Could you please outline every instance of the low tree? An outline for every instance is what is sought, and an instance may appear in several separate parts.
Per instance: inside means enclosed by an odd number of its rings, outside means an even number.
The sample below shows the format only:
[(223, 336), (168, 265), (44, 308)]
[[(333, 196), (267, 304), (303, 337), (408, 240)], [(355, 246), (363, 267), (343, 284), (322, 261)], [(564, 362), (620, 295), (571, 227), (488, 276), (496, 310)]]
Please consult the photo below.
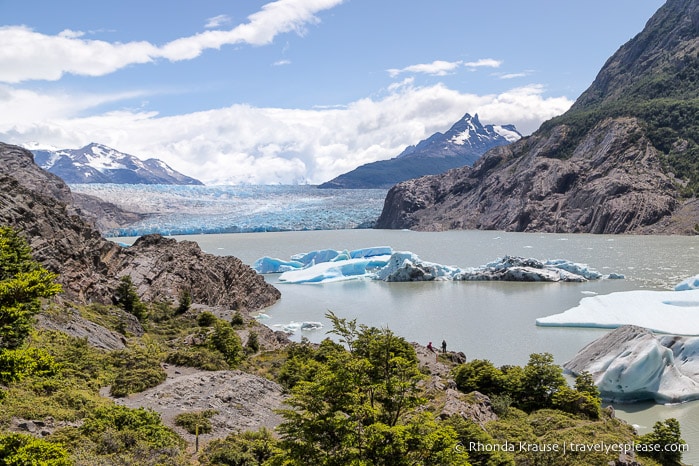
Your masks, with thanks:
[(176, 309), (176, 314), (183, 314), (187, 312), (190, 308), (192, 303), (192, 299), (190, 291), (187, 289), (183, 289), (180, 293), (178, 305)]
[(680, 425), (676, 418), (669, 418), (663, 422), (659, 421), (654, 424), (653, 431), (640, 437), (638, 441), (639, 446), (638, 451), (641, 456), (650, 457), (664, 466), (678, 466), (682, 464), (681, 460), (686, 442), (681, 438)]
[(41, 299), (51, 297), (63, 291), (61, 286), (55, 282), (58, 276), (47, 270), (32, 258), (30, 246), (14, 229), (7, 227), (0, 227), (0, 349), (11, 349), (19, 347), (24, 341), (31, 328), (33, 316), (41, 309)]
[(121, 278), (120, 283), (115, 292), (115, 298), (116, 304), (126, 311), (136, 316), (139, 321), (143, 321), (146, 317), (146, 307), (141, 301), (137, 293), (130, 275), (126, 275)]

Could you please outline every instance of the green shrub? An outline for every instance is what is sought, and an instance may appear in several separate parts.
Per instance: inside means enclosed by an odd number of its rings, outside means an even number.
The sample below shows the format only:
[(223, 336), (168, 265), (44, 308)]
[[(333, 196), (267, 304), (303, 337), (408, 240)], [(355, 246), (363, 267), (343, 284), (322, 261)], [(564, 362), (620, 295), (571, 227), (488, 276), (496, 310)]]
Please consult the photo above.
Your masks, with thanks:
[(204, 311), (199, 314), (197, 318), (197, 324), (201, 327), (209, 327), (213, 325), (218, 320), (216, 316), (212, 313), (208, 311)]
[(138, 393), (150, 388), (158, 385), (166, 380), (167, 375), (161, 366), (149, 368), (125, 368), (118, 373), (110, 388), (110, 394), (115, 397), (123, 397), (133, 393)]
[(218, 411), (212, 410), (203, 410), (205, 411), (191, 412), (187, 412), (179, 414), (175, 417), (175, 425), (182, 427), (190, 434), (201, 434), (210, 433), (212, 430), (212, 426), (210, 418), (218, 413)]
[(0, 435), (0, 464), (11, 466), (69, 466), (74, 464), (64, 447), (58, 444), (49, 442), (45, 440), (24, 434), (12, 433), (13, 434)]
[(269, 430), (263, 428), (255, 432), (251, 431), (243, 432), (239, 434), (232, 434), (223, 439), (216, 439), (208, 443), (199, 459), (200, 463), (204, 466), (220, 466), (224, 465), (235, 466), (256, 466), (261, 465), (271, 458), (274, 454), (278, 442)]
[(230, 367), (220, 352), (211, 349), (207, 347), (194, 346), (175, 350), (168, 353), (165, 362), (176, 365), (189, 367), (193, 367), (208, 371), (225, 370), (229, 369)]
[(146, 319), (146, 306), (141, 302), (131, 278), (129, 275), (121, 277), (120, 283), (115, 292), (115, 302), (126, 311), (134, 315), (140, 322)]
[(232, 317), (230, 322), (232, 327), (238, 328), (243, 326), (244, 324), (244, 319), (240, 311), (236, 311)]
[(186, 289), (181, 291), (179, 299), (178, 305), (175, 312), (178, 314), (182, 314), (186, 312), (190, 309), (192, 302), (191, 294), (189, 290)]
[(248, 336), (245, 347), (247, 353), (253, 354), (258, 352), (260, 349), (259, 339), (257, 333), (251, 331)]
[(222, 321), (217, 321), (214, 325), (214, 331), (208, 336), (208, 343), (211, 348), (220, 352), (230, 367), (235, 367), (241, 360), (243, 356), (243, 350), (240, 338), (233, 328)]

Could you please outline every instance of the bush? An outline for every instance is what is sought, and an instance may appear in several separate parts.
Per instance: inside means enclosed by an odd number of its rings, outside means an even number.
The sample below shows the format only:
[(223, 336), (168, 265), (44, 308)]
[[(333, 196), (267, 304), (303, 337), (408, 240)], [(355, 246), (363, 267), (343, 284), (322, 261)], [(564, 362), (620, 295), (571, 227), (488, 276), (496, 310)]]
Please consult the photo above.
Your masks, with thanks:
[(120, 283), (115, 292), (115, 298), (116, 304), (126, 311), (134, 315), (139, 321), (143, 321), (146, 317), (146, 307), (140, 300), (130, 276), (127, 275), (122, 277)]
[(151, 368), (125, 369), (119, 372), (110, 388), (110, 394), (115, 397), (123, 397), (133, 393), (138, 393), (150, 388), (158, 385), (166, 380), (167, 375), (161, 366)]
[(179, 349), (171, 352), (166, 357), (165, 362), (176, 365), (198, 368), (204, 370), (212, 371), (229, 369), (230, 367), (220, 352), (212, 350), (206, 347), (188, 347), (183, 349)]
[(218, 320), (214, 314), (208, 311), (204, 311), (198, 315), (197, 320), (197, 324), (201, 327), (209, 327), (213, 325)]
[(243, 356), (243, 350), (240, 338), (233, 328), (222, 321), (217, 321), (214, 325), (214, 332), (209, 335), (209, 346), (214, 349), (220, 352), (229, 366), (234, 367), (239, 363)]
[(202, 465), (206, 466), (210, 465), (251, 466), (261, 465), (273, 456), (277, 445), (277, 441), (269, 430), (263, 428), (256, 432), (249, 431), (238, 434), (232, 434), (223, 439), (219, 439), (213, 440), (207, 444), (199, 460)]
[(178, 414), (175, 418), (175, 425), (182, 427), (190, 434), (201, 434), (210, 433), (212, 430), (212, 426), (210, 418), (218, 413), (218, 411), (212, 410), (204, 410), (206, 411), (189, 412)]
[(252, 354), (256, 353), (260, 350), (260, 346), (257, 332), (249, 332), (245, 347), (246, 352)]
[(14, 433), (0, 436), (0, 464), (6, 465), (49, 466), (69, 466), (73, 464), (69, 457), (68, 453), (63, 446), (38, 438), (24, 434)]
[(178, 314), (182, 314), (186, 312), (190, 309), (192, 301), (191, 295), (190, 291), (185, 289), (180, 294), (178, 305), (176, 312)]
[(488, 360), (475, 359), (457, 367), (454, 371), (454, 379), (458, 388), (464, 392), (478, 391), (489, 396), (499, 394), (503, 391), (504, 383), (504, 374)]
[(236, 311), (232, 317), (231, 320), (231, 326), (238, 328), (238, 327), (242, 327), (244, 324), (244, 319), (240, 311)]

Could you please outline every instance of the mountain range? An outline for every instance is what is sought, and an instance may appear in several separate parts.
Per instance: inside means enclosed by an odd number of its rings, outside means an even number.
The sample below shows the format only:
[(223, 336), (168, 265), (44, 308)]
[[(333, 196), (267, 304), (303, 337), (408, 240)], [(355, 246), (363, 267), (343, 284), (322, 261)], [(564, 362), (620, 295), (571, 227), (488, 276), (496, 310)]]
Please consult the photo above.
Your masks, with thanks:
[(142, 184), (203, 185), (200, 181), (182, 174), (176, 171), (160, 160), (152, 158), (146, 160), (142, 160), (132, 155), (126, 154), (101, 144), (92, 143), (84, 147), (77, 149), (47, 150), (32, 150), (35, 161), (40, 167), (58, 176), (69, 184), (95, 183)]
[(505, 145), (518, 140), (522, 137), (513, 125), (481, 125), (477, 114), (473, 116), (467, 113), (445, 133), (438, 132), (414, 145), (409, 146), (400, 154), (394, 158), (365, 164), (320, 185), (319, 188), (389, 188), (399, 182), (426, 175), (442, 173), (450, 169), (472, 164), (488, 150), (494, 147)]
[(699, 80), (699, 3), (695, 0), (668, 0), (647, 23), (643, 31), (621, 47), (605, 64), (590, 87), (579, 97), (568, 112), (544, 123), (535, 133), (512, 144), (491, 149), (471, 167), (464, 167), (398, 184), (389, 191), (376, 228), (413, 229), (417, 230), (486, 229), (519, 231), (601, 233), (664, 233), (699, 234)]

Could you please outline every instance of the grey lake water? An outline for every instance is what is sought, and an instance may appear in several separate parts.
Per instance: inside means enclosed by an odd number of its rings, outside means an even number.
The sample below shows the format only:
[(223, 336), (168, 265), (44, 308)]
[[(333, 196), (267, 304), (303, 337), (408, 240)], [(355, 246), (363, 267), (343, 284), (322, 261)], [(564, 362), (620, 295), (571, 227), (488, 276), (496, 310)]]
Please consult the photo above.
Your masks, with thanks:
[[(328, 310), (366, 325), (387, 327), (410, 341), (440, 344), (444, 338), (450, 350), (463, 351), (469, 359), (488, 359), (497, 365), (526, 363), (531, 353), (551, 352), (559, 365), (566, 362), (583, 346), (606, 333), (605, 329), (536, 327), (535, 319), (575, 307), (584, 296), (639, 289), (667, 290), (683, 279), (699, 273), (699, 238), (672, 236), (625, 236), (511, 233), (488, 231), (423, 232), (351, 229), (227, 234), (189, 235), (175, 238), (195, 241), (208, 253), (236, 256), (248, 264), (263, 256), (287, 259), (293, 254), (320, 249), (348, 250), (373, 246), (391, 246), (394, 250), (414, 252), (423, 260), (462, 267), (480, 266), (506, 254), (543, 259), (565, 259), (586, 264), (602, 273), (616, 272), (626, 275), (624, 280), (602, 280), (583, 283), (450, 282), (388, 283), (366, 280), (304, 285), (278, 283), (276, 273), (265, 277), (282, 292), (282, 300), (262, 312), (270, 317), (261, 321), (274, 328), (300, 321), (319, 321), (326, 326), (322, 329), (295, 333), (293, 339), (304, 337), (316, 342), (325, 338), (329, 324), (324, 315)], [(699, 464), (699, 401), (670, 406), (649, 404), (614, 405), (618, 416), (637, 426), (640, 433), (649, 431), (656, 421), (674, 417), (680, 421), (683, 435), (691, 449), (683, 458), (689, 464)], [(134, 238), (117, 238), (127, 244)]]

